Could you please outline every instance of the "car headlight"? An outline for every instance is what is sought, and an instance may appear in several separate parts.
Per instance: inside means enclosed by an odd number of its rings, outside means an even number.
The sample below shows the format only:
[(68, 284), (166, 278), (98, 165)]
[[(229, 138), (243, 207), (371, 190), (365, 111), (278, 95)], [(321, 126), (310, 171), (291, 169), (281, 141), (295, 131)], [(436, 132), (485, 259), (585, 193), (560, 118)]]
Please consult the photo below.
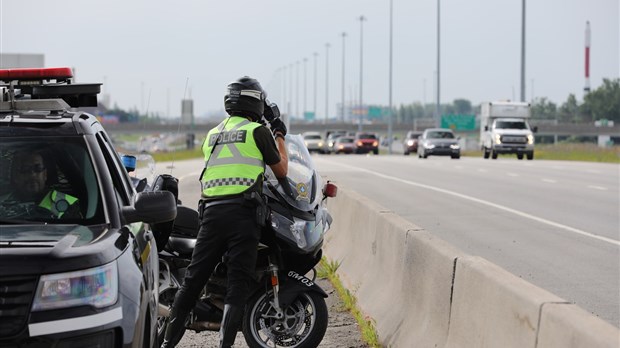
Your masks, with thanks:
[(98, 308), (109, 306), (117, 302), (118, 296), (118, 271), (116, 261), (106, 265), (79, 271), (46, 275), (41, 276), (38, 285), (32, 307), (32, 311), (40, 311), (61, 308), (89, 305)]
[(407, 143), (408, 146), (413, 146), (414, 142), (413, 140), (408, 140)]
[(495, 143), (497, 144), (501, 144), (501, 135), (497, 134), (494, 135), (495, 139)]
[(451, 144), (450, 147), (452, 149), (460, 149), (460, 146), (457, 144)]
[(527, 143), (531, 145), (534, 144), (534, 136), (532, 134), (528, 134), (527, 137)]
[(378, 142), (376, 141), (375, 140), (372, 144), (373, 147), (377, 147), (378, 146)]
[(429, 149), (433, 149), (435, 146), (435, 145), (429, 142), (427, 142), (426, 144), (425, 142), (425, 147)]
[(319, 142), (318, 145), (319, 147), (323, 147), (324, 143), (323, 145), (323, 142)]

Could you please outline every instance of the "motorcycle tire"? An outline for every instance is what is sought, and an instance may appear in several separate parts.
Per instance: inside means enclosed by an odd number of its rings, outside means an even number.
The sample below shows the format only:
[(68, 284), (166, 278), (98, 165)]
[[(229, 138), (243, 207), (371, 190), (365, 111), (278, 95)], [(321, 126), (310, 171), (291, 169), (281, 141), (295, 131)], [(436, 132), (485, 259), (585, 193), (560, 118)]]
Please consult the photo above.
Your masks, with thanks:
[(272, 301), (272, 294), (259, 293), (251, 298), (247, 304), (242, 327), (243, 334), (246, 342), (250, 348), (263, 348), (274, 347), (316, 348), (322, 340), (326, 331), (328, 322), (328, 312), (325, 300), (321, 295), (313, 292), (307, 292), (299, 295), (284, 311), (284, 319), (275, 319), (275, 311), (271, 305)]

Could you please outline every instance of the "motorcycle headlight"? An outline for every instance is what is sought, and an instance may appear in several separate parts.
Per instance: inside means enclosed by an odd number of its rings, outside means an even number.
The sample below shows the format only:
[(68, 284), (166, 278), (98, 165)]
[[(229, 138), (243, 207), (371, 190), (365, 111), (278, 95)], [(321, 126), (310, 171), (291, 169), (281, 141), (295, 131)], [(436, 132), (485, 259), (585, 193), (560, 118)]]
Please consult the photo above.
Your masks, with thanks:
[(41, 276), (38, 285), (32, 307), (32, 311), (38, 311), (79, 306), (88, 305), (98, 308), (109, 306), (117, 302), (118, 296), (118, 271), (116, 261), (106, 265), (79, 271), (47, 275)]

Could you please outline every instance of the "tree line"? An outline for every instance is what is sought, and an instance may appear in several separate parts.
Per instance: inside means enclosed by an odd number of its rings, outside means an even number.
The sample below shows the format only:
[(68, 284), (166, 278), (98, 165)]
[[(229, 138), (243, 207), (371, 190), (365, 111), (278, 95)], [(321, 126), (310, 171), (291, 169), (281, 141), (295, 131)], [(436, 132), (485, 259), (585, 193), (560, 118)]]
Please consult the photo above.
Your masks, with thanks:
[[(597, 120), (605, 119), (620, 123), (620, 79), (603, 79), (603, 85), (585, 95), (583, 102), (578, 102), (574, 94), (570, 94), (565, 102), (559, 105), (549, 100), (545, 97), (535, 98), (532, 102), (532, 119), (556, 120), (561, 123), (592, 123)], [(397, 123), (408, 123), (421, 118), (432, 118), (435, 112), (436, 104), (423, 104), (419, 102), (408, 104), (402, 104), (399, 108), (394, 110)], [(451, 103), (441, 104), (441, 114), (466, 115), (479, 114), (481, 105), (473, 106), (468, 99), (456, 99)]]

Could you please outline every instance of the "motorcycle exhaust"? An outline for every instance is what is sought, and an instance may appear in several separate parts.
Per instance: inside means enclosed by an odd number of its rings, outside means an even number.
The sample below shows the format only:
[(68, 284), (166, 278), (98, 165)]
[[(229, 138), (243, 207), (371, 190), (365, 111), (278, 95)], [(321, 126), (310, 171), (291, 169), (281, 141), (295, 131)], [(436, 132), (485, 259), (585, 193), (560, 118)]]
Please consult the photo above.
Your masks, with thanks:
[(161, 304), (158, 304), (158, 316), (162, 316), (166, 317), (170, 316), (170, 310), (168, 307)]

